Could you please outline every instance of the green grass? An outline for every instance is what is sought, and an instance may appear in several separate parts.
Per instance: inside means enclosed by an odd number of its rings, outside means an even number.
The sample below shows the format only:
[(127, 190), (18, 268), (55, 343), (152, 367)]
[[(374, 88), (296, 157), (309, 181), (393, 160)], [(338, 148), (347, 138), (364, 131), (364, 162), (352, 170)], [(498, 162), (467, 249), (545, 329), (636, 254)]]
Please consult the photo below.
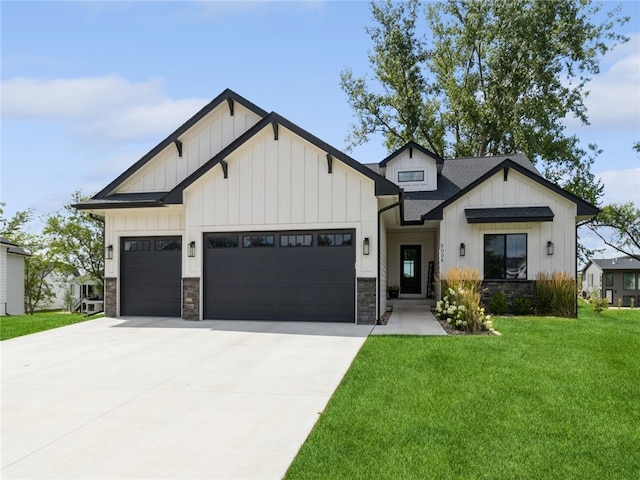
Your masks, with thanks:
[(0, 340), (4, 340), (72, 324), (88, 320), (97, 317), (88, 317), (78, 314), (71, 314), (56, 312), (40, 312), (33, 315), (11, 316), (6, 316), (0, 317)]
[(606, 310), (597, 319), (588, 307), (581, 305), (579, 319), (524, 317), (495, 319), (495, 325), (503, 336), (401, 337), (369, 337), (286, 475), (287, 479), (466, 479), (627, 479), (640, 477), (640, 310)]

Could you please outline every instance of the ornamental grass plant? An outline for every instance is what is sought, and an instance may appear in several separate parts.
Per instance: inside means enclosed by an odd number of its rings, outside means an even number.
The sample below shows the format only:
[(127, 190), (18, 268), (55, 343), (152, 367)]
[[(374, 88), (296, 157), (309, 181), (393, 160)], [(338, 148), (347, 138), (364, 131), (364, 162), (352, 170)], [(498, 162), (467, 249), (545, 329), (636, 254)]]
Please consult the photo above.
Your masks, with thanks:
[(468, 269), (452, 268), (442, 278), (444, 290), (444, 298), (436, 303), (436, 315), (440, 320), (445, 321), (453, 327), (459, 330), (463, 330), (469, 333), (478, 333), (484, 330), (489, 330), (492, 326), (490, 317), (486, 315), (481, 303), (480, 289), (482, 281), (479, 271), (475, 269)]
[(539, 272), (536, 276), (536, 289), (537, 293), (536, 312), (539, 315), (551, 315), (561, 317), (571, 317), (575, 316), (577, 296), (575, 280), (567, 272), (554, 272), (551, 274), (544, 272)]

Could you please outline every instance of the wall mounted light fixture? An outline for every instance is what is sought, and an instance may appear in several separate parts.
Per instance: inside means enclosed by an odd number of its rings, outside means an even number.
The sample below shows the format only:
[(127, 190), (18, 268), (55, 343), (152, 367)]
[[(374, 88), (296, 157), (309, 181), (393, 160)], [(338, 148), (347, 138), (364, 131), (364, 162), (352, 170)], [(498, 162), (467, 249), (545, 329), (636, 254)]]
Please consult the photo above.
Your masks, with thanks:
[(195, 257), (196, 253), (196, 245), (195, 241), (191, 241), (188, 245), (188, 257)]
[(110, 245), (105, 248), (105, 259), (111, 260), (112, 258), (113, 260), (113, 247), (114, 246)]
[(460, 246), (460, 252), (459, 250), (460, 256), (465, 256), (466, 252), (465, 244), (463, 243), (461, 243)]
[(550, 241), (548, 241), (547, 244), (547, 254), (549, 255), (553, 255), (554, 253), (554, 243)]
[(363, 243), (363, 254), (365, 255), (369, 255), (370, 251), (370, 244), (369, 237), (365, 237)]

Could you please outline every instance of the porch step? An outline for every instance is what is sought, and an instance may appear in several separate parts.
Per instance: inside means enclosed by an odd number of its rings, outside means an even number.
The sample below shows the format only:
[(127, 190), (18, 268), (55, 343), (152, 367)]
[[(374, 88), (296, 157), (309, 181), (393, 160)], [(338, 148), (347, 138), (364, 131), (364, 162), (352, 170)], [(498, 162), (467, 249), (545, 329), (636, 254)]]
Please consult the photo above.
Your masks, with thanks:
[(404, 305), (418, 305), (435, 306), (435, 299), (417, 298), (401, 298), (397, 299), (387, 299), (387, 306)]

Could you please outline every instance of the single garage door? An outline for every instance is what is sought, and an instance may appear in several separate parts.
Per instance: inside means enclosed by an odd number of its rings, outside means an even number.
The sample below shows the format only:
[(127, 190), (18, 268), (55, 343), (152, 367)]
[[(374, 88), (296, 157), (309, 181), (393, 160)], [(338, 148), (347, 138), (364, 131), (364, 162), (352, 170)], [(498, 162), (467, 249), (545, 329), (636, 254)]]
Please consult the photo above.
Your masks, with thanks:
[(205, 234), (204, 242), (204, 317), (208, 319), (251, 319), (355, 322), (355, 235), (353, 231), (306, 231), (302, 232), (275, 232), (216, 234)]
[(181, 237), (137, 237), (135, 238), (122, 238), (121, 243), (120, 315), (157, 316), (181, 317)]

